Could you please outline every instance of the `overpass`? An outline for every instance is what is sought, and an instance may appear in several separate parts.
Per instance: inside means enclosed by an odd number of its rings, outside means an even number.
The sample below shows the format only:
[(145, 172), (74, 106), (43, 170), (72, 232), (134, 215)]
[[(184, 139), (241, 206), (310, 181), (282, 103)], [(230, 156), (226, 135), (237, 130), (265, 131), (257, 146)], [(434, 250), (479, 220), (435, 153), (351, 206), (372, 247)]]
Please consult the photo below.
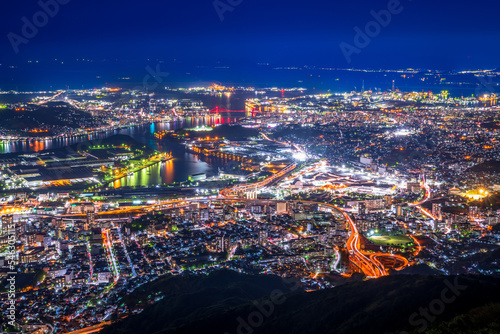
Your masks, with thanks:
[(421, 206), (423, 204), (429, 200), (431, 195), (431, 189), (429, 185), (423, 182), (422, 187), (425, 191), (424, 198), (421, 200), (409, 205), (410, 207), (414, 207), (419, 210), (422, 214), (434, 220), (438, 220), (438, 217), (436, 217), (430, 212), (426, 209)]
[[(391, 262), (400, 264), (396, 270), (402, 269), (408, 265), (408, 260), (401, 256), (388, 253), (372, 253), (361, 250), (361, 238), (354, 220), (343, 210), (333, 205), (325, 203), (308, 201), (302, 201), (302, 203), (310, 203), (329, 208), (334, 210), (342, 214), (349, 225), (350, 229), (350, 234), (346, 246), (349, 252), (351, 263), (361, 271), (369, 278), (376, 278), (388, 275), (386, 268), (381, 261), (386, 263)], [(255, 191), (270, 184), (295, 169), (296, 165), (293, 164), (280, 171), (280, 172), (260, 182), (249, 185), (241, 185), (223, 190), (220, 197), (227, 200), (231, 197), (236, 196), (241, 192), (250, 190)], [(428, 194), (430, 194), (430, 189), (428, 189)], [(240, 198), (238, 201), (242, 201)]]
[[(347, 249), (350, 255), (349, 258), (352, 264), (365, 274), (369, 278), (376, 278), (388, 275), (385, 266), (392, 265), (396, 270), (400, 270), (409, 265), (408, 260), (402, 256), (386, 253), (372, 253), (361, 250), (360, 235), (353, 219), (344, 211), (338, 207), (327, 203), (308, 201), (292, 201), (308, 204), (316, 204), (323, 207), (337, 212), (344, 216), (350, 227), (350, 235), (347, 241)], [(184, 199), (180, 200), (170, 201), (154, 205), (144, 206), (143, 209), (160, 208), (166, 208), (170, 209), (188, 206), (191, 202), (207, 201), (223, 203), (230, 202), (246, 202), (266, 204), (274, 204), (282, 201), (276, 200), (269, 200), (230, 198), (210, 198), (202, 197), (200, 198)], [(111, 325), (111, 321), (107, 321), (93, 326), (66, 333), (67, 334), (84, 334), (100, 332), (104, 327)]]
[(238, 185), (227, 189), (222, 190), (220, 193), (223, 198), (232, 197), (236, 196), (240, 193), (245, 192), (255, 192), (262, 188), (271, 184), (292, 171), (296, 168), (297, 164), (291, 164), (277, 173), (269, 177), (262, 181), (255, 183), (242, 185)]
[[(389, 275), (386, 267), (391, 267), (395, 270), (400, 270), (409, 265), (409, 261), (405, 257), (394, 254), (378, 252), (374, 253), (365, 251), (361, 249), (361, 236), (353, 219), (343, 210), (333, 205), (325, 203), (309, 201), (292, 201), (307, 204), (316, 204), (338, 212), (343, 216), (349, 224), (350, 230), (350, 235), (346, 244), (347, 249), (350, 255), (349, 259), (353, 265), (366, 275), (369, 278), (376, 278)], [(232, 198), (219, 198), (215, 199), (204, 199), (216, 202), (242, 202), (263, 203), (268, 204), (281, 202), (277, 200), (240, 199)]]

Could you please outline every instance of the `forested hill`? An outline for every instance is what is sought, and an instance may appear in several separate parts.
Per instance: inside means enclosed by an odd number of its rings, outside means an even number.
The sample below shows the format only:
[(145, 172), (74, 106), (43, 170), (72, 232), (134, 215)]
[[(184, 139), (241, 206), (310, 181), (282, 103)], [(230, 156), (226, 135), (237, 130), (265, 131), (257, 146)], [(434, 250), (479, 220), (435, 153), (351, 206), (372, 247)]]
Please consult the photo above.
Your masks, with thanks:
[[(332, 289), (309, 293), (293, 290), (294, 285), (272, 276), (258, 276), (242, 275), (232, 272), (222, 271), (206, 276), (174, 277), (163, 279), (145, 286), (126, 301), (131, 305), (150, 295), (162, 290), (165, 298), (148, 308), (140, 314), (132, 316), (104, 330), (101, 334), (147, 334), (236, 333), (284, 333), (288, 334), (321, 333), (343, 334), (352, 333), (399, 333), (403, 331), (415, 333), (425, 329), (430, 333), (500, 333), (500, 283), (500, 279), (472, 276), (447, 277), (443, 276), (417, 276), (411, 275), (391, 276), (373, 280), (348, 283)], [(281, 296), (276, 291), (287, 292)]]

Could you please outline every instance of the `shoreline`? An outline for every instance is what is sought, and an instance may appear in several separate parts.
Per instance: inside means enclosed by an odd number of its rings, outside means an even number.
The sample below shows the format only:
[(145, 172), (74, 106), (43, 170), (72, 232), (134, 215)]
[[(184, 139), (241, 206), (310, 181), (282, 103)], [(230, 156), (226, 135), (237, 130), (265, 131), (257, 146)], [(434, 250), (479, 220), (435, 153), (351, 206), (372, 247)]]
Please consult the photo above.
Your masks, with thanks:
[(146, 122), (140, 122), (127, 125), (110, 126), (102, 129), (95, 130), (62, 135), (62, 134), (45, 137), (27, 137), (21, 136), (17, 137), (7, 136), (0, 136), (0, 143), (6, 143), (10, 144), (14, 143), (19, 142), (19, 143), (29, 141), (45, 141), (61, 139), (69, 139), (67, 138), (86, 136), (92, 135), (105, 132), (128, 128), (136, 126), (147, 125), (153, 122), (148, 121)]

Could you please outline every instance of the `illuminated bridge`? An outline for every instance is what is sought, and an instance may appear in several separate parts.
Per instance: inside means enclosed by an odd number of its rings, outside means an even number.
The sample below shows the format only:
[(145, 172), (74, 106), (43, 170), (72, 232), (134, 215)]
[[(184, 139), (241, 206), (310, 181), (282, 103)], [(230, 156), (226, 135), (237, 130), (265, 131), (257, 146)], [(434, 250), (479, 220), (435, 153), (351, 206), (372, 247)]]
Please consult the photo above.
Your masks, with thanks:
[(211, 113), (220, 113), (227, 112), (231, 113), (235, 112), (242, 113), (251, 113), (253, 117), (258, 113), (260, 113), (260, 111), (256, 109), (248, 110), (230, 110), (221, 108), (217, 106), (217, 107), (214, 108), (208, 111)]

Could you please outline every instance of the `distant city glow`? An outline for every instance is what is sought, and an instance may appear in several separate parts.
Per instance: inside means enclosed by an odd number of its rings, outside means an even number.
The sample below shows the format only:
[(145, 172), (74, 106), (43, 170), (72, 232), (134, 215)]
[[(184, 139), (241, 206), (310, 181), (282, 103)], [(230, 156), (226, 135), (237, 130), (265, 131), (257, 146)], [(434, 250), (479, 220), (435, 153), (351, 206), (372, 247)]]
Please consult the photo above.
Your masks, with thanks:
[(293, 158), (298, 161), (306, 161), (308, 158), (306, 154), (302, 152), (298, 152), (298, 153), (293, 154)]
[(395, 136), (407, 136), (413, 134), (413, 132), (409, 130), (405, 129), (400, 129), (402, 130), (399, 130), (395, 132), (394, 133)]

